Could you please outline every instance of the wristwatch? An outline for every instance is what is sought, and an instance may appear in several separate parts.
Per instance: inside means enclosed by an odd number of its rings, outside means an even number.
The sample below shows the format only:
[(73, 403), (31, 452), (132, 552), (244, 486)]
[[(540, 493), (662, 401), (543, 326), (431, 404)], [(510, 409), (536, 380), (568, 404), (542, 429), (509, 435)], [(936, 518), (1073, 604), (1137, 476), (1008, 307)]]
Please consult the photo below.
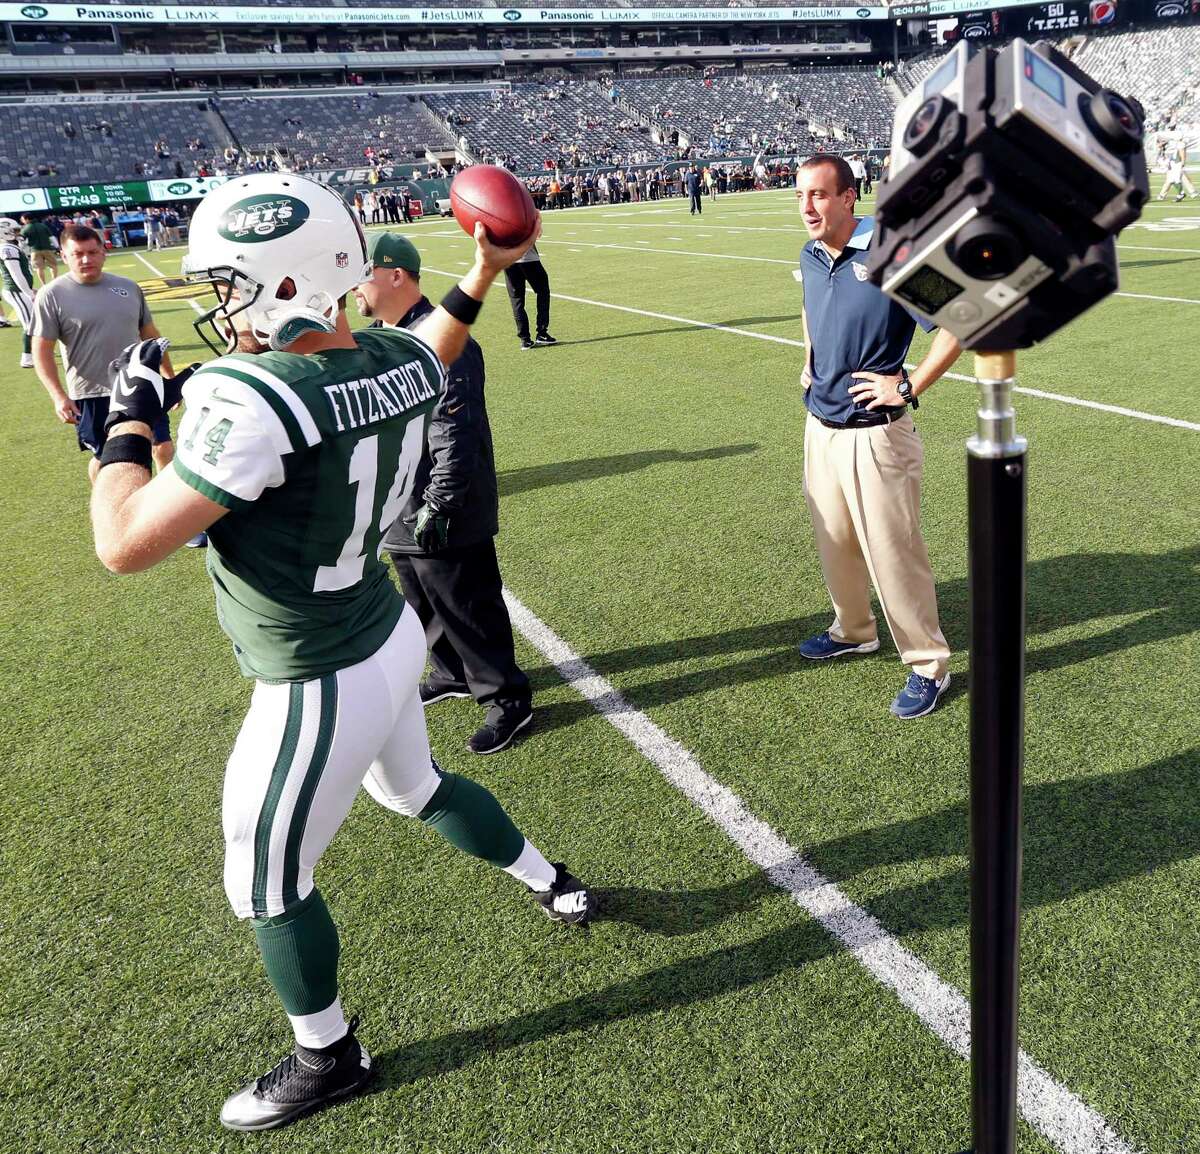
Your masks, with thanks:
[(913, 393), (911, 383), (907, 369), (902, 366), (900, 372), (901, 376), (901, 380), (897, 390), (904, 402), (914, 410), (919, 409), (919, 403), (917, 398)]

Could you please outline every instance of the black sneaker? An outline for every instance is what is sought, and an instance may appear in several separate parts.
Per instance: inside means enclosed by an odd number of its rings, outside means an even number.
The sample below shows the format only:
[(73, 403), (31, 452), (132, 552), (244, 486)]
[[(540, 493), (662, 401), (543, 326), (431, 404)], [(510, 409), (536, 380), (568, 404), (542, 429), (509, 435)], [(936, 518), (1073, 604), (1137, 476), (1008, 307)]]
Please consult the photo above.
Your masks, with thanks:
[(553, 863), (556, 871), (556, 878), (548, 892), (534, 892), (534, 897), (551, 920), (570, 925), (584, 926), (593, 918), (597, 910), (597, 900), (577, 878), (572, 875), (564, 863)]
[(472, 696), (466, 687), (450, 686), (444, 686), (425, 680), (420, 683), (419, 688), (420, 699), (423, 706), (428, 706), (448, 698), (467, 698)]
[(522, 338), (521, 345), (522, 350), (529, 350), (534, 348), (535, 346), (534, 342), (528, 338)]
[(538, 333), (535, 338), (535, 344), (545, 346), (554, 345), (558, 343), (554, 337), (547, 332), (543, 331)]
[(299, 1045), (270, 1071), (227, 1099), (221, 1111), (220, 1122), (226, 1128), (241, 1131), (259, 1131), (283, 1126), (325, 1105), (351, 1096), (363, 1088), (373, 1073), (371, 1057), (353, 1035), (359, 1021), (351, 1020), (348, 1034), (334, 1045), (322, 1050), (310, 1050)]
[(518, 733), (530, 725), (533, 718), (532, 706), (528, 704), (521, 706), (492, 706), (486, 714), (484, 723), (468, 741), (467, 748), (474, 753), (484, 755), (496, 753), (509, 746)]

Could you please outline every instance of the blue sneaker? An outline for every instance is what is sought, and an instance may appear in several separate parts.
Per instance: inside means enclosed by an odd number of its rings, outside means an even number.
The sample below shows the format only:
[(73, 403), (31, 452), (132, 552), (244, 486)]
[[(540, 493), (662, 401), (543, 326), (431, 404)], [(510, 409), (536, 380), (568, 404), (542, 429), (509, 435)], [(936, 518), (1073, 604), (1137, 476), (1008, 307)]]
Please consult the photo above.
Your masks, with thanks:
[(891, 704), (891, 713), (901, 719), (914, 719), (927, 715), (935, 709), (941, 697), (949, 687), (951, 678), (948, 671), (939, 682), (913, 672), (909, 676), (904, 687)]
[(879, 649), (880, 644), (878, 639), (862, 642), (840, 642), (832, 639), (828, 631), (805, 640), (799, 646), (799, 652), (803, 657), (813, 660), (822, 660), (834, 657), (873, 653)]
[(202, 532), (189, 539), (184, 545), (188, 548), (207, 548), (208, 544), (208, 539), (206, 533)]

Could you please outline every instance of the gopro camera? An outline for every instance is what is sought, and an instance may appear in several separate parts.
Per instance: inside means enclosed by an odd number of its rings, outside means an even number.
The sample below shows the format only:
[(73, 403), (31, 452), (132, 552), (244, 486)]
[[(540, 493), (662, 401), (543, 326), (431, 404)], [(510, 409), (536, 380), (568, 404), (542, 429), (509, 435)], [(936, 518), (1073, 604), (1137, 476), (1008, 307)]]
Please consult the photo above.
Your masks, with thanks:
[(1099, 85), (1048, 44), (1015, 40), (999, 52), (961, 43), (898, 108), (894, 124), (890, 170), (879, 191), (869, 276), (888, 294), (955, 335), (968, 348), (1017, 349), (1046, 338), (1118, 287), (1115, 235), (1138, 217), (1149, 196), (1141, 105)]

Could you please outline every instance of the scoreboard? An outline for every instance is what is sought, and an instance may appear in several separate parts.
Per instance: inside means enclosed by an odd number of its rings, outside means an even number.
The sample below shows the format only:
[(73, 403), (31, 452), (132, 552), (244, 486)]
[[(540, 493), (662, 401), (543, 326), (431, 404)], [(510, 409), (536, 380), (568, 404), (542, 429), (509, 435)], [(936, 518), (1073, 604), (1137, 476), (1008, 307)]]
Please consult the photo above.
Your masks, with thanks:
[(166, 201), (200, 199), (212, 188), (226, 181), (223, 177), (171, 180), (132, 181), (52, 187), (45, 190), (50, 209), (82, 209), (107, 206), (160, 203)]

